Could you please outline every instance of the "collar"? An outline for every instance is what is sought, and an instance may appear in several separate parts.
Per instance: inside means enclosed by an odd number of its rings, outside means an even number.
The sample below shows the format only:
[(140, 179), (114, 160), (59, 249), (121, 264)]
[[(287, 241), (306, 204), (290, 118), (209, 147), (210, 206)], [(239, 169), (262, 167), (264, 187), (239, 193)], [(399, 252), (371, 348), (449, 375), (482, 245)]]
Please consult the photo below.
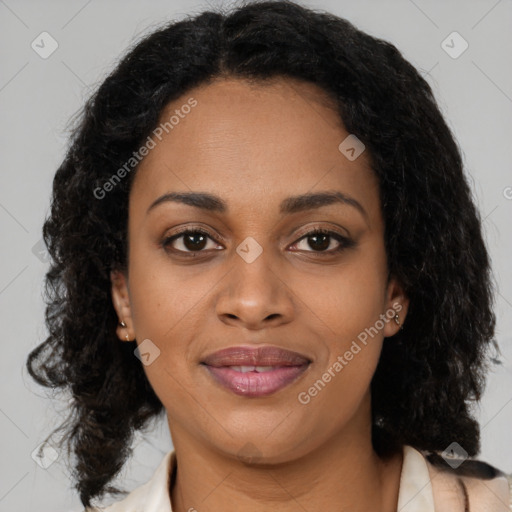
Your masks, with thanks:
[(411, 446), (405, 445), (403, 448), (403, 463), (401, 472), (398, 505), (397, 510), (401, 512), (434, 512), (434, 501), (432, 485), (429, 471), (425, 457), (417, 450)]
[[(149, 481), (132, 491), (126, 498), (111, 505), (105, 509), (99, 508), (105, 512), (138, 512), (142, 509), (146, 512), (172, 512), (171, 502), (168, 490), (170, 486), (171, 479), (175, 477), (177, 464), (175, 451), (171, 450), (165, 455)], [(434, 506), (433, 493), (427, 463), (423, 455), (415, 449), (406, 445), (403, 449), (403, 462), (400, 480), (400, 485), (397, 510), (401, 512), (434, 512)], [(93, 509), (87, 509), (83, 512), (93, 512)]]

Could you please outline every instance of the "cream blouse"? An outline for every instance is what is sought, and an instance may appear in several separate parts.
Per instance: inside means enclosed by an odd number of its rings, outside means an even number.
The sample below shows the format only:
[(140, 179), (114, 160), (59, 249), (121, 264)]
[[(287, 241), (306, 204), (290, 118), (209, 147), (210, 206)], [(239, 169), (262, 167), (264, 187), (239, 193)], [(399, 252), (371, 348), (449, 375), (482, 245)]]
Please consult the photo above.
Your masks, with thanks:
[[(397, 512), (510, 512), (512, 508), (512, 475), (502, 474), (490, 479), (485, 479), (476, 477), (460, 476), (453, 472), (443, 471), (431, 464), (420, 451), (406, 445), (403, 449), (403, 464), (401, 473)], [(168, 488), (176, 469), (176, 457), (173, 449), (166, 454), (149, 481), (135, 489), (122, 500), (106, 507), (86, 508), (83, 512), (172, 512)]]

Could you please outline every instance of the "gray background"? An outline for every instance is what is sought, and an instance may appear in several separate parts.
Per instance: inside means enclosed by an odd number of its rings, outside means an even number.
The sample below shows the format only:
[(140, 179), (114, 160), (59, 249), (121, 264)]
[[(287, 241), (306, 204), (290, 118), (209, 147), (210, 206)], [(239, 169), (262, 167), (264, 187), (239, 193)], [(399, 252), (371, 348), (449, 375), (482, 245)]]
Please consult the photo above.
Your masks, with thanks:
[[(0, 215), (2, 264), (0, 270), (0, 318), (3, 334), (0, 379), (0, 511), (39, 512), (82, 510), (62, 456), (44, 470), (30, 456), (66, 412), (66, 400), (43, 399), (46, 393), (31, 380), (23, 366), (28, 352), (45, 337), (41, 288), (47, 264), (35, 248), (40, 240), (43, 220), (48, 211), (52, 179), (66, 149), (66, 124), (130, 44), (144, 33), (172, 19), (222, 4), (218, 2), (170, 1), (30, 1), (0, 0), (0, 145)], [(498, 317), (497, 336), (506, 364), (491, 371), (485, 395), (476, 413), (482, 427), (482, 452), (479, 458), (512, 473), (512, 403), (512, 274), (510, 262), (512, 238), (512, 176), (511, 170), (512, 86), (511, 54), (512, 44), (512, 0), (433, 1), (419, 0), (371, 1), (310, 0), (302, 4), (342, 15), (365, 31), (393, 42), (426, 77), (461, 147), (482, 217), (499, 289), (496, 307)], [(166, 422), (160, 422), (152, 433), (137, 436), (134, 455), (116, 482), (130, 490), (149, 478), (171, 443)], [(31, 44), (45, 30), (58, 42), (58, 49), (45, 60), (32, 49)], [(455, 30), (470, 44), (467, 50), (454, 60), (440, 44)], [(453, 49), (462, 48), (456, 40)]]

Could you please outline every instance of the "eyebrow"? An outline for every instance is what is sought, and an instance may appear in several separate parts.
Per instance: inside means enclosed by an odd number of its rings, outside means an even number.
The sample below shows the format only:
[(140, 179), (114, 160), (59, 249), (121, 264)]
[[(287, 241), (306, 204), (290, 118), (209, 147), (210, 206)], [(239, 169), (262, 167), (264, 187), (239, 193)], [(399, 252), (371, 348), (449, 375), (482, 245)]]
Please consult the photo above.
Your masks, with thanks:
[[(338, 191), (324, 191), (326, 192), (311, 193), (289, 197), (283, 200), (280, 205), (280, 214), (291, 214), (309, 210), (316, 209), (334, 204), (340, 204), (352, 206), (360, 212), (364, 218), (368, 221), (368, 214), (361, 204), (354, 198)], [(219, 213), (224, 213), (228, 212), (228, 207), (227, 203), (217, 196), (208, 193), (192, 192), (171, 192), (163, 195), (156, 199), (148, 208), (147, 213), (159, 205), (168, 202), (175, 202), (184, 204), (212, 212)]]

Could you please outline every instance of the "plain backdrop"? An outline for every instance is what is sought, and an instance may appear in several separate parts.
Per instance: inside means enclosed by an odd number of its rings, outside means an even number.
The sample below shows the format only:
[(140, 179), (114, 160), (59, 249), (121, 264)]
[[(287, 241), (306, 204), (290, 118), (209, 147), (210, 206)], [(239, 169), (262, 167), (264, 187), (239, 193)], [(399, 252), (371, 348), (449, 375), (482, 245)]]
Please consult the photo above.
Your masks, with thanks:
[[(42, 223), (48, 211), (53, 176), (64, 155), (67, 141), (66, 125), (130, 45), (144, 33), (172, 20), (222, 5), (216, 1), (155, 0), (150, 2), (111, 0), (33, 1), (0, 0), (0, 225), (1, 229), (0, 306), (2, 342), (0, 381), (0, 511), (45, 512), (82, 510), (62, 455), (45, 470), (30, 456), (66, 412), (66, 402), (46, 399), (44, 390), (34, 383), (24, 368), (27, 353), (45, 338), (42, 281), (48, 265), (39, 249)], [(372, 1), (368, 0), (308, 0), (302, 4), (343, 16), (370, 34), (390, 41), (421, 71), (431, 85), (442, 110), (459, 143), (482, 217), (499, 291), (497, 295), (497, 336), (503, 355), (503, 365), (491, 371), (483, 400), (476, 413), (482, 428), (482, 451), (479, 458), (512, 473), (512, 273), (511, 269), (512, 241), (512, 70), (510, 65), (512, 45), (512, 2), (508, 0), (435, 1), (417, 0)], [(159, 421), (152, 432), (136, 437), (134, 454), (116, 482), (129, 491), (149, 479), (163, 455), (172, 447), (166, 422)], [(45, 37), (45, 52), (59, 45), (52, 54), (43, 59), (40, 38)], [(231, 5), (227, 0), (221, 4), (226, 8)]]

